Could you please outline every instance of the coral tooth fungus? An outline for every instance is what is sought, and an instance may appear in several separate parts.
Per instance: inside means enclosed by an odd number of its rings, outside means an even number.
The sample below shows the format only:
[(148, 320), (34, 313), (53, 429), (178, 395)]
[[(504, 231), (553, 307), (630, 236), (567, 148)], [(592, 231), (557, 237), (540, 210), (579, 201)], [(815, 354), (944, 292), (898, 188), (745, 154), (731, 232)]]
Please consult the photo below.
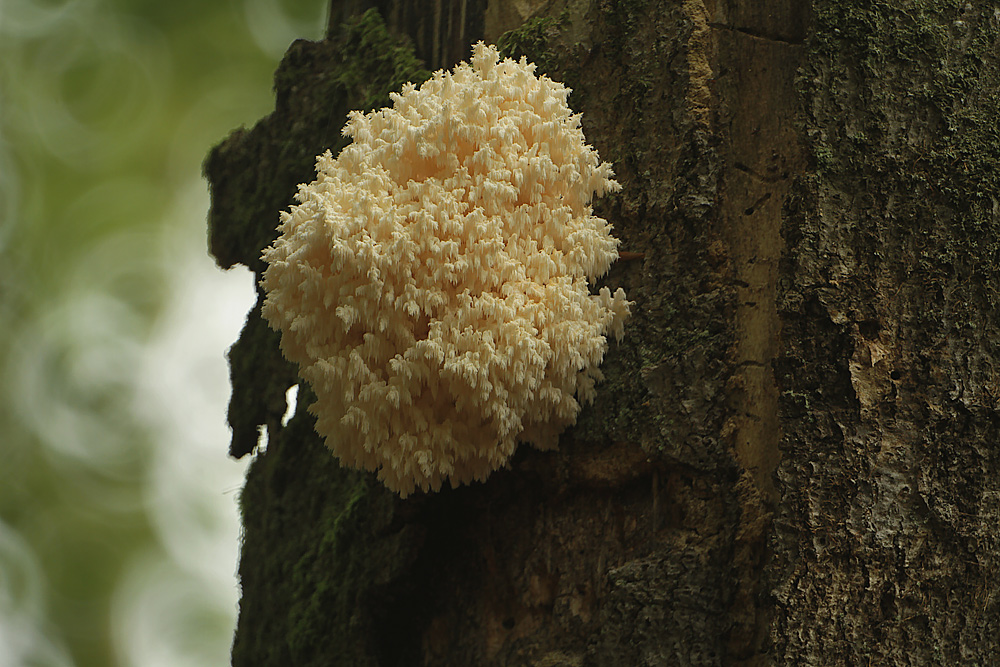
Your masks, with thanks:
[(534, 64), (500, 59), (496, 48), (478, 43), (471, 61), (391, 96), (394, 106), (367, 114), (352, 112), (343, 132), (354, 139), (335, 159), (328, 151), (317, 159), (317, 180), (300, 186), (296, 205), (281, 215), (280, 236), (264, 252), (264, 316), (281, 334), (281, 349), (315, 390), (316, 429), (344, 464), (375, 471), (386, 486), (405, 496), (418, 488), (437, 490), (446, 478), (454, 485), (484, 478), (506, 463), (520, 441), (545, 450), (556, 447), (559, 434), (577, 418), (581, 402), (592, 400), (610, 332), (620, 338), (630, 305), (621, 289), (590, 294), (589, 286), (616, 260), (618, 243), (606, 221), (593, 215), (591, 197), (619, 189), (611, 169), (585, 141), (578, 115), (569, 111), (567, 87), (534, 74)]

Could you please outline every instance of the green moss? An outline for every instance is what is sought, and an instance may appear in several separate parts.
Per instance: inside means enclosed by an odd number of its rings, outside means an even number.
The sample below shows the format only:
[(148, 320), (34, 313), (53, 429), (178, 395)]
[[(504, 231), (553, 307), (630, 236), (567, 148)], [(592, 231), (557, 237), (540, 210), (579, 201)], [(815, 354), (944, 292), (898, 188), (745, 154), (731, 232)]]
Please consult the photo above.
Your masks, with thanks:
[(370, 645), (381, 609), (377, 604), (381, 591), (403, 570), (412, 551), (410, 532), (389, 529), (397, 500), (369, 474), (340, 467), (315, 434), (313, 418), (305, 412), (297, 414), (285, 428), (276, 432), (266, 451), (259, 453), (250, 468), (241, 499), (245, 529), (240, 568), (243, 597), (233, 656), (234, 665), (281, 664), (312, 665), (376, 665), (378, 647)]
[(402, 42), (388, 32), (382, 18), (376, 9), (370, 9), (360, 17), (346, 25), (343, 52), (346, 57), (345, 61), (329, 79), (343, 89), (351, 99), (357, 100), (355, 108), (366, 111), (388, 105), (389, 92), (398, 92), (407, 81), (418, 84), (430, 78), (431, 74), (414, 54), (410, 45)]
[[(359, 509), (371, 491), (370, 481), (363, 475), (339, 475), (341, 483), (334, 487), (335, 495), (321, 508), (314, 542), (297, 549), (298, 559), (293, 566), (290, 587), (294, 592), (288, 610), (290, 625), (288, 639), (293, 655), (308, 656), (317, 644), (327, 641), (331, 626), (350, 633), (362, 630), (369, 620), (364, 609), (357, 605), (356, 596), (372, 585), (373, 573), (364, 565), (368, 555), (358, 549), (359, 543), (367, 543)], [(357, 650), (352, 662), (363, 659), (364, 650)], [(338, 642), (345, 648), (351, 645), (346, 636)]]
[(497, 41), (497, 48), (502, 58), (518, 59), (523, 56), (538, 66), (540, 70), (544, 72), (549, 71), (558, 58), (557, 54), (550, 46), (551, 40), (558, 35), (561, 29), (568, 20), (568, 13), (564, 12), (558, 17), (537, 17), (530, 19), (519, 27), (503, 34)]
[[(997, 24), (989, 7), (970, 11), (965, 0), (912, 0), (902, 3), (858, 3), (830, 2), (817, 4), (812, 52), (822, 61), (838, 63), (821, 85), (856, 94), (871, 111), (865, 127), (842, 127), (814, 146), (823, 166), (834, 174), (848, 176), (859, 167), (891, 173), (921, 190), (930, 189), (945, 195), (954, 207), (966, 210), (1000, 190), (1000, 131), (995, 119), (1000, 117), (1000, 89), (996, 71), (983, 65), (982, 54), (990, 53), (997, 42)], [(933, 132), (933, 139), (912, 134), (913, 127), (901, 127), (894, 110), (901, 116), (918, 115)], [(840, 156), (836, 164), (828, 160), (831, 153)], [(855, 72), (864, 72), (864, 80), (857, 81)], [(854, 146), (842, 143), (847, 138)]]
[(261, 269), (260, 251), (274, 239), (279, 212), (291, 205), (297, 184), (313, 180), (315, 157), (328, 149), (336, 155), (347, 142), (341, 132), (349, 111), (356, 109), (368, 110), (389, 104), (389, 92), (398, 91), (406, 81), (422, 82), (431, 76), (414, 55), (410, 46), (389, 34), (376, 10), (372, 10), (346, 25), (340, 38), (316, 43), (299, 40), (289, 48), (275, 75), (276, 110), (249, 131), (240, 128), (209, 154), (204, 167), (213, 194), (209, 220), (209, 248), (221, 266), (227, 268), (240, 262), (259, 273)]
[(982, 258), (1000, 256), (1000, 222), (994, 213), (994, 200), (1000, 189), (1000, 80), (996, 55), (1000, 42), (1000, 26), (991, 7), (955, 0), (910, 0), (900, 3), (827, 1), (816, 5), (809, 68), (802, 72), (803, 93), (810, 102), (812, 149), (820, 181), (850, 196), (863, 193), (870, 198), (869, 208), (884, 218), (863, 221), (854, 232), (888, 238), (909, 261), (897, 271), (919, 275), (925, 285), (943, 285), (958, 277), (958, 292), (953, 293), (958, 319), (975, 319), (974, 310), (996, 310), (995, 303), (973, 304), (980, 298), (963, 294), (977, 283), (994, 292), (1000, 290), (1000, 281)]

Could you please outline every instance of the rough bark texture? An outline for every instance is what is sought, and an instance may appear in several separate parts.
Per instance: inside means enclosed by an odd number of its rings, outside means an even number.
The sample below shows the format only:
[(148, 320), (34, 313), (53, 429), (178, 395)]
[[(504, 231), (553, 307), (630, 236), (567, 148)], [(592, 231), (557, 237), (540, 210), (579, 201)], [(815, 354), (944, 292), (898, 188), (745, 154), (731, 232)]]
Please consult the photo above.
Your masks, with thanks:
[(348, 109), (378, 106), (403, 82), (428, 75), (372, 12), (343, 29), (339, 23), (373, 4), (432, 67), (451, 66), (482, 35), (571, 87), (588, 139), (615, 168), (624, 190), (597, 203), (629, 251), (646, 253), (644, 260), (619, 262), (603, 281), (637, 301), (622, 344), (610, 348), (597, 401), (564, 436), (558, 452), (519, 451), (509, 468), (484, 483), (400, 501), (364, 473), (343, 470), (321, 444), (304, 409), (282, 428), (285, 390), (297, 381), (256, 309), (233, 351), (232, 454), (253, 452), (259, 424), (267, 427), (270, 442), (253, 460), (242, 498), (245, 531), (240, 573), (244, 596), (232, 655), (235, 665), (736, 665), (999, 664), (1000, 477), (997, 289), (1000, 270), (998, 15), (992, 8), (942, 0), (879, 4), (841, 1), (656, 0), (526, 3), (447, 2), (413, 21), (413, 2), (335, 2), (330, 39), (293, 45), (276, 76), (277, 110), (252, 130), (237, 132), (212, 152), (205, 167), (213, 188), (210, 247), (222, 266), (244, 263), (259, 272), (259, 254), (298, 183), (311, 180), (314, 155), (342, 145), (339, 132)]
[(815, 4), (810, 57), (800, 73), (805, 128), (815, 160), (810, 171), (798, 180), (781, 228), (787, 247), (781, 265), (779, 299), (783, 345), (776, 367), (781, 393), (782, 459), (771, 578), (775, 597), (774, 654), (810, 664), (1000, 665), (1000, 493), (998, 280), (1000, 276), (1000, 212), (997, 205), (1000, 101), (997, 9), (984, 3), (934, 1), (893, 3), (869, 10), (832, 0)]

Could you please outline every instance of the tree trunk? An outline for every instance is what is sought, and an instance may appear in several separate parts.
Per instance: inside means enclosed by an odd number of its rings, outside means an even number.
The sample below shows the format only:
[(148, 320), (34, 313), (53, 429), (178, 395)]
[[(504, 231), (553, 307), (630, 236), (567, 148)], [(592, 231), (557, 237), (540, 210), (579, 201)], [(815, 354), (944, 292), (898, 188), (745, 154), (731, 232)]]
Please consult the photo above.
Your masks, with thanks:
[[(999, 13), (985, 3), (927, 0), (882, 4), (856, 1), (616, 0), (505, 4), (441, 0), (423, 15), (406, 2), (338, 2), (328, 40), (293, 44), (276, 75), (277, 110), (250, 131), (237, 131), (210, 154), (205, 168), (212, 185), (211, 250), (223, 267), (242, 262), (260, 274), (260, 250), (274, 238), (278, 211), (290, 205), (295, 183), (312, 181), (314, 155), (344, 145), (339, 133), (348, 109), (380, 107), (404, 81), (427, 78), (408, 45), (431, 67), (451, 67), (477, 39), (497, 40), (507, 55), (526, 55), (546, 74), (569, 85), (589, 142), (614, 166), (623, 190), (596, 203), (628, 250), (646, 257), (618, 263), (603, 281), (636, 302), (621, 345), (611, 344), (597, 400), (563, 436), (558, 452), (521, 451), (485, 483), (400, 500), (365, 473), (342, 469), (321, 443), (304, 408), (282, 427), (286, 389), (297, 381), (256, 308), (231, 353), (233, 456), (256, 449), (258, 425), (266, 425), (269, 444), (254, 457), (241, 499), (245, 532), (240, 570), (243, 598), (233, 651), (235, 665), (1000, 665), (1000, 367), (997, 354), (1000, 269)], [(387, 18), (388, 31), (374, 12), (338, 25), (372, 4)]]

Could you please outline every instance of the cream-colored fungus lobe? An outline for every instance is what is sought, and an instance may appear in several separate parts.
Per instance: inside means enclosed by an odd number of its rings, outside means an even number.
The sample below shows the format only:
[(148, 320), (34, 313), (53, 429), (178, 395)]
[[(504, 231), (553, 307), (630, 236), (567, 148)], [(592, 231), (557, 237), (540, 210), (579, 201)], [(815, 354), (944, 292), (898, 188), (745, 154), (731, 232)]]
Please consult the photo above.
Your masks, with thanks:
[(391, 97), (393, 106), (366, 114), (352, 111), (343, 133), (354, 140), (335, 159), (329, 151), (317, 158), (317, 180), (299, 187), (296, 206), (282, 213), (278, 239), (264, 251), (264, 316), (281, 334), (281, 349), (315, 390), (316, 430), (345, 465), (376, 471), (385, 485), (405, 497), (417, 488), (438, 490), (446, 478), (454, 485), (485, 478), (506, 463), (520, 441), (545, 450), (556, 447), (559, 434), (577, 419), (581, 403), (592, 400), (610, 332), (620, 339), (630, 306), (622, 289), (591, 294), (587, 284), (606, 272), (619, 253), (608, 222), (592, 214), (591, 197), (619, 189), (611, 169), (585, 141), (579, 118), (566, 104), (570, 89), (534, 72), (534, 64), (500, 59), (495, 47), (478, 43), (470, 62), (436, 74), (418, 88), (409, 83)]

